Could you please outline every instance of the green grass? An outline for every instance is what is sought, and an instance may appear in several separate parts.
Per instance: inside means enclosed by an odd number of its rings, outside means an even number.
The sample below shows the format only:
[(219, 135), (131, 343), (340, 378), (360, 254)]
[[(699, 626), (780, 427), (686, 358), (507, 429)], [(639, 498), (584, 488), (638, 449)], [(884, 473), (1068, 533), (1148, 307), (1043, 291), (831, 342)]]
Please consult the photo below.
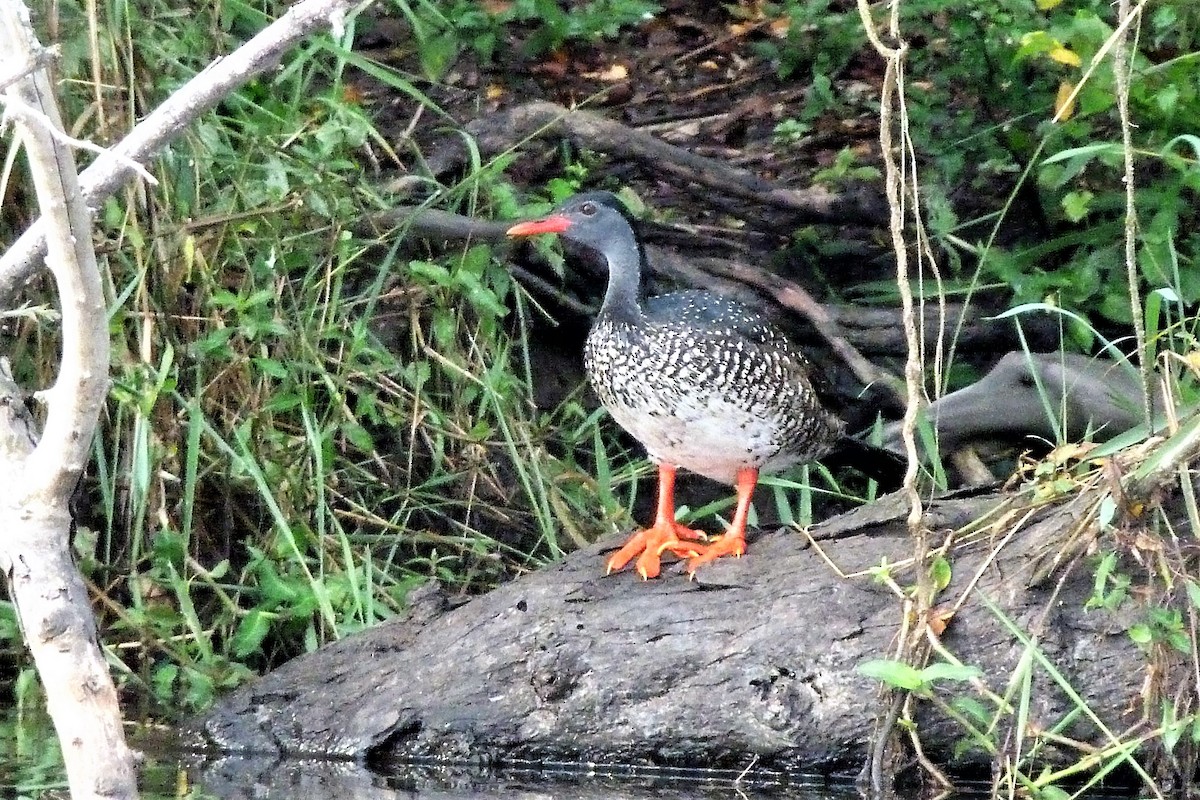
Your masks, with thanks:
[[(362, 21), (351, 19), (342, 38), (314, 37), (194, 126), (155, 161), (156, 191), (129, 187), (101, 208), (100, 231), (114, 355), (111, 393), (84, 490), (75, 545), (95, 598), (113, 667), (145, 715), (186, 712), (290, 657), (401, 613), (410, 589), (432, 579), (466, 595), (542, 566), (604, 534), (632, 527), (631, 508), (654, 490), (653, 471), (579, 391), (553, 410), (536, 409), (530, 331), (543, 312), (505, 268), (502, 250), (482, 243), (448, 252), (414, 243), (404, 228), (373, 238), (358, 233), (362, 217), (400, 201), (382, 189), (392, 171), (413, 166), (427, 204), (481, 217), (512, 218), (525, 211), (520, 196), (559, 197), (576, 189), (590, 167), (574, 162), (546, 186), (517, 189), (507, 181), (511, 153), (488, 162), (468, 139), (471, 168), (451, 185), (418, 174), (422, 152), (397, 152), (352, 81), (359, 70), (448, 128), (456, 122), (430, 98), (453, 58), (464, 53), (500, 61), (603, 40), (640, 21), (652, 3), (606, 0), (569, 19), (556, 4), (518, 1), (500, 15), (481, 15), (477, 4), (413, 2), (385, 6), (411, 25), (419, 77), (353, 52)], [(1057, 314), (1064, 346), (1096, 352), (1127, 346), (1126, 323), (1140, 307), (1146, 322), (1148, 355), (1165, 379), (1162, 406), (1185, 425), (1169, 444), (1186, 447), (1197, 402), (1198, 359), (1196, 195), (1200, 188), (1195, 8), (1180, 1), (1155, 4), (1144, 26), (1132, 93), (1138, 127), (1141, 306), (1126, 298), (1120, 243), (1124, 196), (1116, 160), (1111, 67), (1093, 72), (1070, 121), (1049, 124), (1056, 88), (1083, 75), (1052, 57), (1057, 43), (1088, 59), (1111, 28), (1105, 3), (1081, 0), (1045, 10), (991, 1), (945, 17), (940, 2), (905, 2), (905, 30), (925, 35), (912, 57), (911, 121), (929, 170), (923, 194), (933, 246), (948, 267), (942, 288), (918, 287), (925, 302), (1003, 292), (1003, 317)], [(184, 13), (163, 1), (58, 4), (64, 114), (74, 134), (109, 142), (217, 55), (229, 52), (285, 8), (283, 3), (199, 5)], [(1094, 612), (1108, 614), (1141, 596), (1145, 608), (1128, 632), (1152, 668), (1196, 675), (1195, 627), (1200, 598), (1181, 522), (1152, 504), (1137, 529), (1165, 555), (1145, 560), (1112, 498), (1088, 505), (1097, 525)], [(1077, 695), (1024, 632), (1004, 622), (1025, 655), (987, 702), (963, 703), (956, 674), (911, 663), (900, 677), (962, 726), (965, 745), (991, 752), (1010, 785), (1049, 798), (1072, 770), (1040, 774), (1032, 768), (1058, 728), (1001, 743), (1000, 728), (1024, 731), (1040, 676)], [(756, 42), (780, 70), (814, 87), (778, 138), (786, 146), (856, 109), (834, 89), (862, 48), (856, 17), (787, 1), (765, 9), (793, 15), (787, 39)], [(1151, 687), (1156, 727), (1140, 739), (1111, 735), (1099, 753), (1076, 764), (1097, 777), (1150, 746), (1181, 758), (1195, 747), (1196, 686), (1176, 695)], [(764, 480), (756, 502), (786, 524), (807, 525), (823, 505), (861, 500), (819, 465)], [(9, 354), (29, 385), (49, 386), (57, 350), (49, 299), (18, 314)], [(1044, 503), (1102, 486), (1101, 475), (1083, 463), (1055, 460), (1026, 474), (1029, 493)], [(1131, 466), (1148, 433), (1141, 430), (1094, 452)], [(872, 176), (848, 151), (818, 178), (833, 182)], [(0, 643), (19, 660), (19, 635), (9, 606), (0, 606)], [(1189, 480), (1162, 489), (1182, 494), (1190, 531), (1200, 530), (1200, 514)], [(732, 500), (687, 510), (689, 522), (714, 523)], [(835, 238), (808, 230), (797, 235), (820, 256)], [(1176, 451), (1164, 448), (1142, 465), (1149, 476)], [(877, 282), (858, 289), (889, 299), (895, 288)], [(945, 486), (945, 468), (933, 463), (931, 485)], [(970, 196), (967, 212), (950, 198)]]
[[(430, 579), (472, 593), (553, 560), (625, 521), (629, 468), (609, 463), (611, 431), (575, 397), (547, 413), (534, 408), (527, 332), (537, 309), (505, 269), (501, 253), (486, 245), (416, 257), (403, 229), (373, 239), (354, 233), (363, 215), (391, 206), (371, 165), (395, 166), (397, 157), (348, 82), (350, 64), (435, 114), (445, 116), (406, 74), (351, 52), (358, 22), (352, 18), (342, 41), (316, 36), (286, 57), (280, 70), (248, 85), (187, 131), (151, 165), (161, 185), (144, 199), (132, 188), (106, 202), (100, 228), (114, 244), (102, 257), (114, 344), (113, 386), (84, 496), (77, 550), (98, 595), (104, 637), (126, 687), (158, 702), (149, 712), (200, 710), (224, 690), (283, 660), (402, 612), (410, 589)], [(197, 7), (186, 15), (151, 0), (139, 4), (101, 3), (91, 18), (82, 4), (61, 4), (59, 27), (76, 35), (64, 43), (64, 114), (83, 136), (111, 137), (130, 124), (126, 98), (151, 107), (218, 55), (230, 50), (276, 15), (242, 3)], [(483, 216), (516, 214), (502, 165), (480, 160), (456, 185), (431, 185), (442, 208)], [(30, 319), (17, 336), (21, 370), (46, 372), (55, 348)]]

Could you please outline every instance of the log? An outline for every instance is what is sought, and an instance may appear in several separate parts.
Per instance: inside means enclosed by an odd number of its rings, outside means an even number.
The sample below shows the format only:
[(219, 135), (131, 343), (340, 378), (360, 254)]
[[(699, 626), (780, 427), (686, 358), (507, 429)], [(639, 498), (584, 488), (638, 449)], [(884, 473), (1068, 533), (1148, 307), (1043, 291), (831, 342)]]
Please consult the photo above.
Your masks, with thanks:
[[(378, 765), (425, 759), (498, 765), (536, 761), (765, 770), (787, 773), (856, 771), (864, 762), (876, 715), (877, 684), (857, 671), (860, 663), (888, 655), (901, 620), (900, 602), (861, 571), (905, 558), (909, 547), (901, 498), (892, 495), (812, 528), (811, 540), (795, 529), (780, 529), (751, 540), (747, 556), (706, 565), (692, 581), (677, 569), (646, 582), (627, 572), (603, 576), (604, 554), (618, 544), (607, 540), (455, 608), (435, 589), (423, 589), (408, 615), (301, 657), (227, 697), (190, 729), (200, 744), (229, 752), (343, 757)], [(938, 601), (948, 606), (970, 592), (941, 641), (964, 662), (981, 667), (993, 689), (1001, 689), (1025, 649), (979, 599), (987, 596), (1024, 630), (1036, 633), (1042, 650), (1112, 729), (1127, 729), (1136, 702), (1143, 659), (1124, 632), (1128, 621), (1082, 609), (1093, 588), (1089, 570), (1065, 567), (1052, 579), (1027, 587), (1031, 574), (1063, 530), (1077, 524), (1091, 498), (1085, 491), (1067, 502), (1026, 509), (1028, 494), (956, 494), (930, 503), (925, 523), (939, 535), (981, 519), (973, 535), (952, 549), (953, 579)], [(946, 761), (963, 731), (929, 711), (918, 719), (925, 753)], [(1069, 712), (1070, 702), (1041, 676), (1031, 706), (1032, 724), (1049, 728)], [(1083, 718), (1058, 732), (1083, 742), (1099, 742), (1096, 729)], [(988, 758), (975, 751), (957, 761), (960, 768), (983, 767)], [(915, 576), (896, 569), (901, 584)], [(1031, 515), (1018, 530), (1010, 522)]]
[[(939, 450), (946, 452), (981, 441), (998, 440), (1018, 441), (1035, 437), (1045, 442), (1066, 441), (1107, 441), (1145, 421), (1142, 386), (1136, 368), (1129, 363), (1065, 352), (1031, 353), (1016, 351), (1005, 354), (981, 380), (935, 400), (923, 413), (937, 430)], [(899, 453), (902, 449), (900, 423), (885, 425), (882, 445)]]
[[(544, 101), (533, 101), (478, 118), (466, 124), (465, 131), (473, 136), (480, 153), (493, 156), (515, 150), (534, 138), (566, 138), (581, 147), (645, 166), (658, 178), (675, 181), (682, 185), (698, 184), (713, 190), (720, 196), (741, 198), (759, 208), (772, 208), (788, 212), (794, 223), (818, 221), (822, 222), (881, 224), (886, 218), (886, 209), (877, 191), (868, 190), (833, 192), (818, 184), (802, 190), (784, 186), (716, 159), (707, 158), (590, 111), (579, 110)], [(470, 154), (458, 135), (450, 135), (426, 156), (425, 162), (433, 176), (446, 176), (470, 163)]]

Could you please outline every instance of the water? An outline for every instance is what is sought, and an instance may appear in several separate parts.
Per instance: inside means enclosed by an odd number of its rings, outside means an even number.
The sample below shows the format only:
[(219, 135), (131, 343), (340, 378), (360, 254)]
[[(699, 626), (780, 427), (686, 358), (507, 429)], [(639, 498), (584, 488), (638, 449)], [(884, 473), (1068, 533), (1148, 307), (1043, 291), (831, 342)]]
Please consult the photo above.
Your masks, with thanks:
[[(394, 774), (380, 775), (348, 762), (316, 759), (205, 757), (178, 751), (170, 730), (142, 730), (131, 737), (133, 745), (147, 756), (140, 769), (140, 786), (144, 800), (285, 800), (504, 800), (707, 800), (716, 798), (814, 800), (850, 800), (859, 796), (848, 786), (829, 786), (820, 780), (801, 782), (760, 778), (738, 781), (738, 776), (727, 772), (661, 774), (600, 772), (571, 765), (530, 765), (526, 768), (487, 771), (441, 765), (398, 765), (388, 768)], [(43, 712), (14, 709), (0, 713), (0, 798), (66, 797), (66, 784), (60, 751), (48, 720)]]

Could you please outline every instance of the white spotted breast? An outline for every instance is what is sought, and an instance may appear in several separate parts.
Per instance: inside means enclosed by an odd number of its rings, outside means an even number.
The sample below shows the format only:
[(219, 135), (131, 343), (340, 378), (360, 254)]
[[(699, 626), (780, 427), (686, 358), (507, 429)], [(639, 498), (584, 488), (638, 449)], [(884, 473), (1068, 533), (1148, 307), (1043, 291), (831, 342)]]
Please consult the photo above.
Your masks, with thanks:
[(751, 467), (770, 472), (815, 459), (827, 453), (844, 432), (840, 418), (823, 408), (810, 379), (811, 366), (795, 346), (758, 314), (732, 301), (701, 291), (684, 291), (649, 299), (636, 319), (600, 314), (585, 345), (585, 363), (589, 379), (614, 420), (645, 446), (650, 457), (732, 485), (740, 468)]

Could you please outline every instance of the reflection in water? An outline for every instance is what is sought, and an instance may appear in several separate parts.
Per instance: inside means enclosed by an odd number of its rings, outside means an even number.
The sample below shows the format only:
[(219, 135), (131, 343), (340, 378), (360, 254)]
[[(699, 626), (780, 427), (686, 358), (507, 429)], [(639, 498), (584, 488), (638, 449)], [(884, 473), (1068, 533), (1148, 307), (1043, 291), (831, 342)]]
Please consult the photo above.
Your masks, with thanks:
[[(131, 736), (132, 745), (145, 755), (139, 781), (143, 800), (211, 799), (218, 800), (456, 800), (686, 800), (729, 798), (747, 800), (786, 797), (790, 800), (850, 800), (859, 796), (848, 786), (830, 786), (819, 780), (807, 783), (756, 775), (738, 780), (738, 775), (727, 771), (648, 774), (645, 770), (600, 770), (571, 765), (531, 765), (524, 769), (487, 770), (441, 765), (387, 765), (387, 775), (372, 772), (350, 761), (213, 756), (181, 752), (171, 733), (158, 729), (140, 731)], [(40, 709), (31, 713), (14, 708), (0, 715), (0, 797), (43, 796), (48, 790), (64, 797), (66, 784), (61, 755), (49, 721)]]
[(348, 762), (238, 758), (225, 757), (197, 763), (196, 769), (205, 790), (224, 800), (277, 799), (329, 800), (413, 798), (419, 800), (624, 800), (696, 800), (712, 798), (740, 798), (756, 800), (786, 796), (790, 800), (849, 800), (860, 797), (850, 786), (831, 787), (821, 780), (809, 783), (771, 781), (737, 782), (737, 775), (723, 772), (708, 775), (696, 772), (652, 775), (606, 771), (602, 773), (581, 768), (480, 770), (461, 766), (410, 765), (393, 767), (393, 775), (380, 775)]

